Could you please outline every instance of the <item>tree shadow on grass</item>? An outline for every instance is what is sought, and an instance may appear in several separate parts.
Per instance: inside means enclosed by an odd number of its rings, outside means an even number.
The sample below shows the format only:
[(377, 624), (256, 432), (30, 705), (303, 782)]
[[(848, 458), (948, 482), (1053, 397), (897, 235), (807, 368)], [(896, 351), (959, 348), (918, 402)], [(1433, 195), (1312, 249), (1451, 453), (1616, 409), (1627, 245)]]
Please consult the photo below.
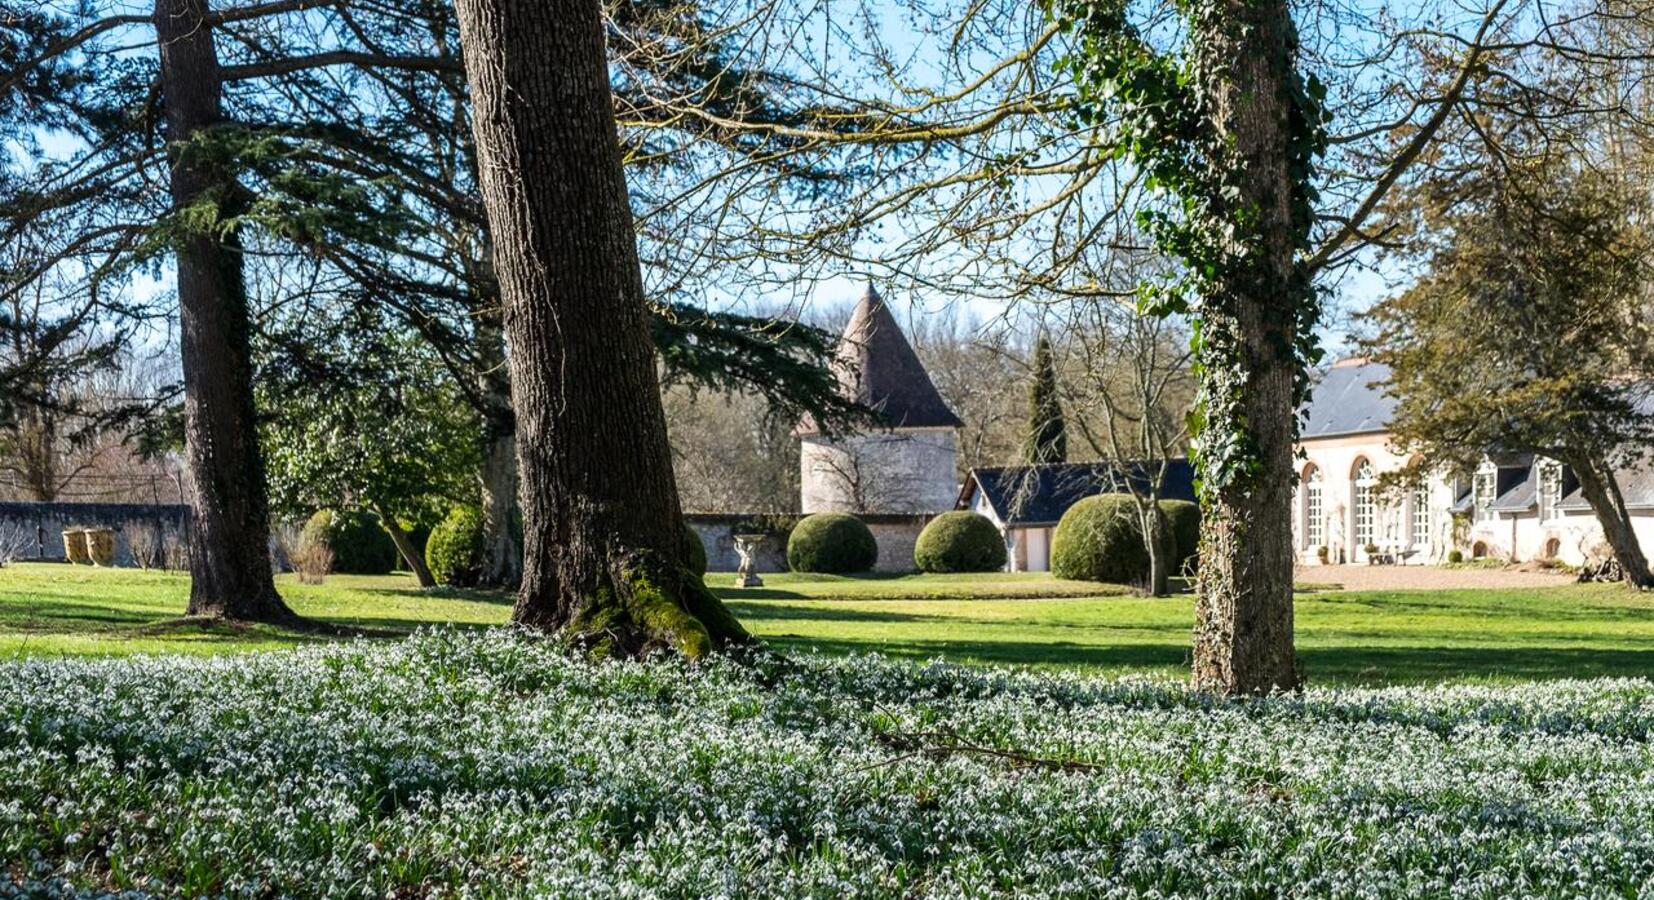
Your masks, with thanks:
[(1429, 683), (1451, 680), (1482, 680), (1503, 681), (1614, 677), (1647, 677), (1654, 672), (1654, 649), (1489, 646), (1485, 647), (1412, 647), (1314, 646), (1298, 648), (1299, 663), (1310, 683), (1325, 682), (1360, 684)]
[[(1299, 647), (1297, 658), (1309, 685), (1374, 685), (1435, 683), (1445, 681), (1507, 681), (1610, 677), (1647, 677), (1654, 672), (1654, 649), (1586, 649), (1555, 647), (1378, 647), (1342, 646)], [(1013, 641), (925, 639), (828, 639), (792, 634), (765, 636), (767, 643), (790, 652), (818, 651), (830, 654), (875, 653), (911, 661), (941, 658), (960, 663), (1021, 665), (1115, 672), (1134, 670), (1189, 671), (1191, 648), (1184, 643), (1152, 642), (1103, 645), (1061, 641)]]
[(429, 588), (357, 588), (362, 592), (415, 600), (424, 600), (437, 599), (510, 606), (515, 603), (516, 593), (508, 591), (476, 588), (459, 588), (448, 586), (438, 586)]
[(960, 623), (957, 616), (935, 616), (853, 608), (825, 604), (799, 605), (767, 602), (749, 603), (736, 601), (727, 603), (728, 608), (738, 619), (744, 621), (804, 621), (896, 623), (937, 622)]

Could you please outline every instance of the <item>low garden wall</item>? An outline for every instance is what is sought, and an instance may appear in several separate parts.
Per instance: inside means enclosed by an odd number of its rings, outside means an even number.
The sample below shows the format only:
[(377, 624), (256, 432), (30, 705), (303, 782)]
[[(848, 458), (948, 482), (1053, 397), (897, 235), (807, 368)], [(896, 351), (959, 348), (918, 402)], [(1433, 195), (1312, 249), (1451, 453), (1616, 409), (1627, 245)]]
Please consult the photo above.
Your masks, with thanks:
[(167, 565), (169, 554), (175, 559), (187, 548), (190, 512), (187, 505), (41, 502), (0, 502), (0, 534), (22, 533), (27, 543), (19, 559), (62, 562), (66, 557), (62, 531), (83, 528), (106, 528), (114, 531), (114, 563), (119, 566), (133, 566), (141, 555), (149, 565)]
[[(709, 572), (729, 572), (738, 569), (739, 557), (734, 548), (734, 535), (754, 529), (755, 522), (767, 522), (769, 535), (760, 546), (756, 562), (758, 573), (786, 571), (786, 528), (802, 516), (759, 516), (751, 514), (729, 513), (725, 514), (690, 514), (685, 517), (692, 528), (701, 538), (707, 552)], [(868, 514), (859, 516), (869, 527), (877, 541), (879, 552), (875, 572), (906, 572), (914, 570), (913, 550), (919, 534), (931, 515)]]

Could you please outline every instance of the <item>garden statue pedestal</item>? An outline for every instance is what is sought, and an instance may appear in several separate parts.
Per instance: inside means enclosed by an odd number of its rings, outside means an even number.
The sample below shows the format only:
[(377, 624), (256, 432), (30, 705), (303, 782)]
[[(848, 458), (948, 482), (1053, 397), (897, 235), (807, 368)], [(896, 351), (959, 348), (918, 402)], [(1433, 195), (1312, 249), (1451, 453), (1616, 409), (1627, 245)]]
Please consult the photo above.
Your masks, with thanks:
[(763, 581), (755, 572), (754, 558), (759, 544), (768, 536), (761, 534), (738, 534), (733, 536), (734, 545), (740, 561), (734, 585), (741, 588), (763, 586)]

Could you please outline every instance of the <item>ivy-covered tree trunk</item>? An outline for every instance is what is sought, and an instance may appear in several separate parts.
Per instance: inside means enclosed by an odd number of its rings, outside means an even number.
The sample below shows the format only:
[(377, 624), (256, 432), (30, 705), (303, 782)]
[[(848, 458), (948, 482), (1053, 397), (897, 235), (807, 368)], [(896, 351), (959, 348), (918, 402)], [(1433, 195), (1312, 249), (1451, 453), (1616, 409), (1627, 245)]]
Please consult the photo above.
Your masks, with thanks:
[[(185, 399), (185, 439), (192, 501), (190, 614), (265, 622), (286, 622), (298, 619), (275, 591), (270, 557), (265, 473), (255, 423), (250, 354), (250, 317), (242, 270), (242, 250), (237, 233), (202, 224), (197, 214), (191, 231), (177, 238), (177, 290)], [(153, 17), (160, 51), (160, 78), (170, 150), (170, 185), (174, 211), (215, 205), (217, 220), (233, 213), (239, 194), (232, 175), (192, 141), (221, 122), (221, 80), (207, 0), (156, 0)]]
[(1641, 589), (1654, 588), (1654, 576), (1635, 532), (1631, 517), (1611, 466), (1582, 454), (1567, 460), (1579, 481), (1582, 495), (1591, 507), (1627, 582)]
[(482, 193), (494, 245), (494, 261), (504, 302), (517, 437), (524, 534), (524, 577), (512, 619), (525, 626), (556, 631), (608, 652), (634, 655), (665, 646), (693, 658), (749, 639), (740, 625), (684, 564), (681, 516), (671, 463), (610, 91), (599, 0), (457, 0), (473, 113)]
[(1294, 261), (1303, 224), (1295, 211), (1295, 181), (1307, 174), (1292, 171), (1292, 142), (1303, 139), (1294, 127), (1296, 33), (1285, 0), (1209, 0), (1193, 7), (1191, 39), (1205, 116), (1217, 147), (1209, 177), (1222, 187), (1217, 213), (1234, 228), (1221, 242), (1226, 260), (1201, 296), (1201, 343), (1197, 356), (1201, 410), (1200, 455), (1204, 479), (1201, 563), (1198, 575), (1193, 673), (1196, 685), (1231, 693), (1256, 693), (1298, 685), (1293, 639), (1291, 505), (1296, 406), (1295, 381), (1299, 374), (1294, 332), (1308, 277)]

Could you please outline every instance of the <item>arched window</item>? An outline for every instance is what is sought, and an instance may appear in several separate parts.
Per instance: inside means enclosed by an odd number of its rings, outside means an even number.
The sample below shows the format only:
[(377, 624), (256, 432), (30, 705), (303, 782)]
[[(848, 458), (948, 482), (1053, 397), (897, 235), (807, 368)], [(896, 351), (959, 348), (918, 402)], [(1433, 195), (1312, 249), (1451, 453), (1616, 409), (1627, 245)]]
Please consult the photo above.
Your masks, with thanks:
[(1355, 467), (1352, 478), (1353, 486), (1352, 497), (1353, 535), (1355, 548), (1363, 548), (1376, 542), (1376, 474), (1370, 462), (1362, 458)]
[(1411, 543), (1416, 546), (1425, 545), (1431, 542), (1431, 513), (1429, 505), (1429, 491), (1427, 486), (1421, 485), (1412, 491)]
[(1318, 467), (1311, 465), (1305, 469), (1302, 482), (1302, 525), (1300, 532), (1304, 541), (1304, 549), (1317, 549), (1325, 543), (1324, 499), (1322, 474)]

